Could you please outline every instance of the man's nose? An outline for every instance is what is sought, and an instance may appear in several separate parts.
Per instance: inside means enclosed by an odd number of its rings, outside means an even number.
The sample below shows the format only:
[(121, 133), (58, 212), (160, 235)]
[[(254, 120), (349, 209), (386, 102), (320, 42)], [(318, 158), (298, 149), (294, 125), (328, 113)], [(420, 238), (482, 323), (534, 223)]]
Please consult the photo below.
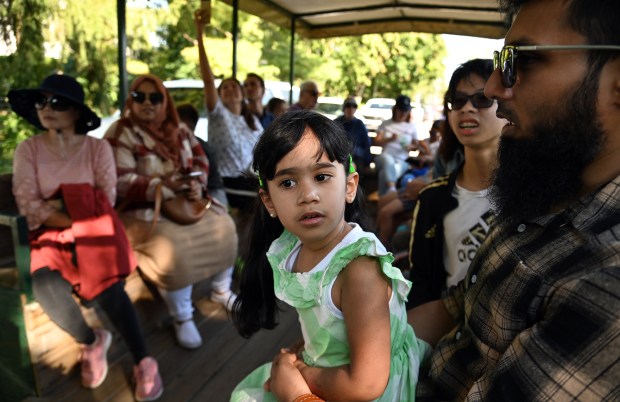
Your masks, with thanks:
[(512, 97), (512, 88), (508, 88), (504, 87), (501, 81), (500, 73), (499, 69), (495, 69), (487, 81), (485, 85), (484, 92), (485, 96), (490, 99), (508, 99)]

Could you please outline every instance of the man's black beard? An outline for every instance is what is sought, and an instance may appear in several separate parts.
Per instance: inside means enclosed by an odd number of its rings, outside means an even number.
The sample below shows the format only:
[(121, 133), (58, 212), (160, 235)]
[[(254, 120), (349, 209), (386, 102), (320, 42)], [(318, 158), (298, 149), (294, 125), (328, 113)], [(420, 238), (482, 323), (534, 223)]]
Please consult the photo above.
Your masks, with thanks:
[(577, 198), (583, 186), (582, 175), (585, 169), (600, 152), (605, 136), (601, 125), (597, 117), (596, 106), (598, 88), (592, 76), (555, 107), (546, 110), (532, 130), (526, 138), (501, 137), (498, 152), (499, 164), (494, 173), (494, 183), (490, 190), (490, 196), (500, 222), (513, 224), (550, 213), (554, 206), (559, 206)]

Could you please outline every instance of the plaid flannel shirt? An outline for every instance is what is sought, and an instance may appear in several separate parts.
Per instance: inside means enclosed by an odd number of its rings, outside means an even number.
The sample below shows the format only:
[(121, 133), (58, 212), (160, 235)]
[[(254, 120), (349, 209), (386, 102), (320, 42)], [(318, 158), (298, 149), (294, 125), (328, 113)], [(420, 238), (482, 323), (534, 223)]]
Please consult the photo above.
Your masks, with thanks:
[(458, 324), (450, 333), (443, 337), (433, 352), (429, 366), (422, 371), (417, 400), (472, 400), (530, 401), (537, 400), (569, 401), (580, 400), (587, 401), (620, 400), (620, 175), (596, 192), (581, 199), (562, 211), (511, 227), (498, 226), (491, 232), (481, 247), (464, 280), (450, 290), (443, 300)]

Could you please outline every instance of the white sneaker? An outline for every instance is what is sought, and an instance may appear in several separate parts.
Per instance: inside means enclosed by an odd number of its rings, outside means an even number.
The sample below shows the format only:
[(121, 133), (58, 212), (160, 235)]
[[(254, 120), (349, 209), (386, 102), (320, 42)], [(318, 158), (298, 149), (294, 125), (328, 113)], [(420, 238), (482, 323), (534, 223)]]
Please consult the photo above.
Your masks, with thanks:
[(200, 334), (192, 318), (181, 322), (174, 321), (174, 327), (177, 341), (179, 345), (185, 348), (190, 349), (196, 349), (202, 345), (202, 339)]
[(236, 294), (230, 290), (222, 293), (211, 290), (210, 299), (214, 302), (220, 303), (225, 307), (227, 311), (232, 312), (233, 305), (237, 298)]

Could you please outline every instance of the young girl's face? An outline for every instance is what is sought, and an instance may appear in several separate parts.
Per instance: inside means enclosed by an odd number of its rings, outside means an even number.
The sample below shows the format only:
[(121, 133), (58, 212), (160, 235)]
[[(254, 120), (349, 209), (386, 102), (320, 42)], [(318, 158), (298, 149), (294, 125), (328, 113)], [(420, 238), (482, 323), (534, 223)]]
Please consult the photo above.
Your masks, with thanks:
[(301, 140), (296, 147), (278, 162), (274, 179), (266, 182), (268, 191), (260, 190), (261, 199), (270, 214), (278, 216), (284, 227), (299, 238), (306, 245), (320, 246), (328, 243), (341, 233), (346, 223), (344, 219), (344, 211), (346, 203), (351, 203), (355, 198), (359, 178), (358, 173), (346, 174), (343, 164), (330, 160), (325, 152), (317, 162), (316, 156), (320, 147), (317, 139), (311, 129), (307, 128)]

